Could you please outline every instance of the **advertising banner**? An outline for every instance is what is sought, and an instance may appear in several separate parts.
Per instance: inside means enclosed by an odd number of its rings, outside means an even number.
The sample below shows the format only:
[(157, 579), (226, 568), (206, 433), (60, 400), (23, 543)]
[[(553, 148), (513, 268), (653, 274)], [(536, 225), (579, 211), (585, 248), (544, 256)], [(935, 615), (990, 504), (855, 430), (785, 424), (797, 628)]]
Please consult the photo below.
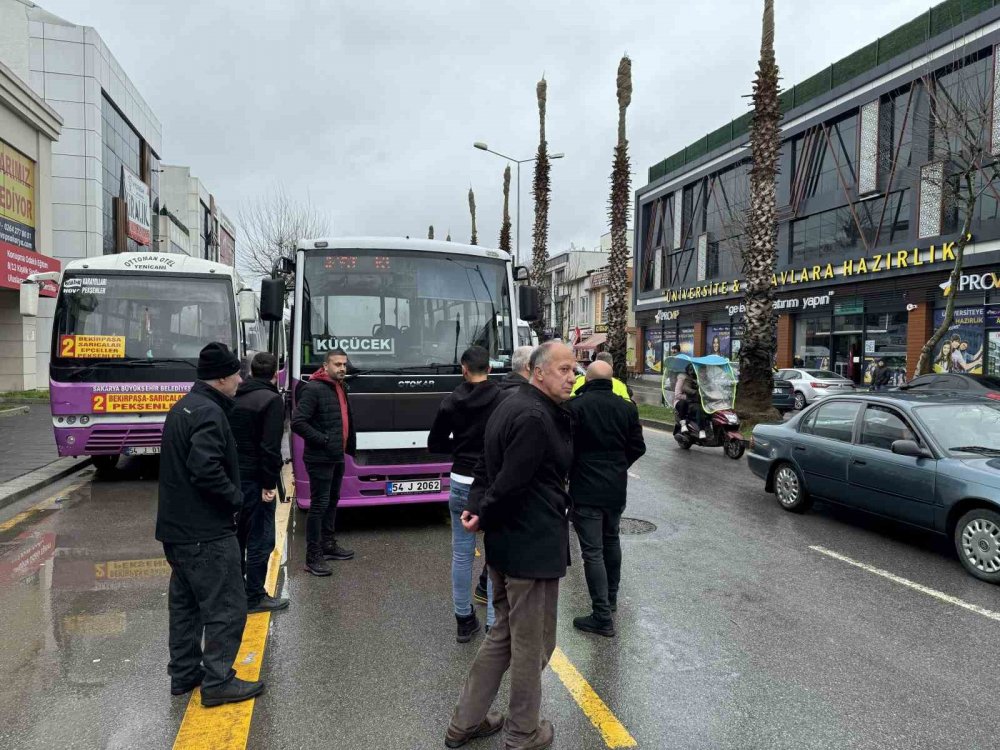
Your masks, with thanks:
[(730, 357), (730, 326), (728, 324), (717, 326), (708, 326), (706, 333), (706, 354), (722, 356), (728, 358)]
[(61, 335), (59, 339), (59, 356), (65, 358), (99, 359), (112, 358), (125, 358), (125, 336), (89, 335), (76, 334), (78, 335)]
[[(0, 288), (19, 290), (20, 285), (30, 274), (60, 270), (61, 264), (59, 260), (35, 252), (6, 242), (0, 237)], [(41, 287), (40, 294), (47, 297), (53, 297), (57, 296), (58, 286), (53, 282), (44, 282)]]
[[(953, 372), (975, 374), (983, 374), (984, 335), (983, 329), (984, 319), (984, 307), (968, 307), (954, 309), (954, 319), (946, 334), (937, 345), (934, 352), (933, 367), (934, 373)], [(944, 310), (935, 310), (934, 317), (935, 329), (944, 322)]]
[(662, 371), (663, 348), (663, 331), (658, 327), (650, 327), (645, 329), (644, 334), (645, 343), (644, 366), (643, 371), (648, 374), (658, 374)]
[(35, 195), (35, 162), (0, 140), (0, 217), (33, 230), (36, 226)]
[(151, 216), (150, 193), (149, 188), (139, 177), (123, 166), (122, 171), (122, 196), (126, 204), (128, 225), (127, 230), (127, 236), (141, 245), (149, 245), (151, 241)]

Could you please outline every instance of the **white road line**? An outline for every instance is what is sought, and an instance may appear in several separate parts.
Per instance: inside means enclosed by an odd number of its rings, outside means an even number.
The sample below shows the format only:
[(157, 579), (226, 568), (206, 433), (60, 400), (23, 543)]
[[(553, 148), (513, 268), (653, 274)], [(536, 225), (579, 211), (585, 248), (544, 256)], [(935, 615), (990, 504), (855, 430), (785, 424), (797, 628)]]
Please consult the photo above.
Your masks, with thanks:
[(993, 611), (965, 601), (894, 574), (888, 571), (863, 563), (818, 545), (811, 545), (809, 549), (882, 577), (915, 590), (949, 604), (957, 606), (996, 621), (1000, 622), (1000, 612)]

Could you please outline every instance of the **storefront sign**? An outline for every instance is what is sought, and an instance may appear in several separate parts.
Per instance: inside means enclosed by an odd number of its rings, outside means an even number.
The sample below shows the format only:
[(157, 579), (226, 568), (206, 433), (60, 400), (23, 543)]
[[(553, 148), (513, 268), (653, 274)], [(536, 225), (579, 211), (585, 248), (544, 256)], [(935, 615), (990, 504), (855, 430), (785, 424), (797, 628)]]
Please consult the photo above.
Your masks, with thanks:
[[(772, 275), (771, 285), (776, 288), (848, 277), (873, 275), (882, 272), (917, 268), (927, 265), (955, 262), (954, 248), (957, 242), (953, 241), (938, 246), (932, 245), (927, 248), (916, 248), (849, 259), (835, 265), (831, 263), (787, 270)], [(709, 282), (702, 285), (667, 291), (663, 299), (668, 302), (690, 301), (743, 293), (744, 281), (737, 279), (731, 281)]]
[(149, 245), (151, 240), (151, 214), (149, 186), (123, 165), (122, 170), (122, 196), (125, 201), (127, 209), (127, 236), (141, 245)]
[[(54, 271), (59, 271), (61, 267), (60, 261), (20, 247), (9, 244), (0, 239), (0, 287), (10, 289), (18, 289), (23, 281), (31, 274)], [(55, 282), (42, 282), (40, 294), (47, 297), (53, 297), (57, 295), (58, 288)]]
[(659, 310), (655, 316), (655, 322), (667, 322), (677, 320), (680, 314), (680, 309), (676, 309), (672, 310)]
[(607, 333), (608, 329), (607, 324), (603, 323), (601, 324), (597, 324), (594, 328), (595, 333)]
[(93, 413), (124, 413), (147, 412), (167, 412), (178, 401), (183, 397), (184, 393), (143, 393), (122, 393), (92, 394), (91, 405)]
[(36, 224), (35, 212), (35, 162), (0, 140), (0, 216), (16, 224), (20, 224), (33, 230)]
[(394, 339), (389, 337), (354, 336), (348, 337), (313, 338), (313, 351), (317, 353), (323, 353), (341, 349), (349, 355), (359, 353), (377, 355), (394, 355)]
[[(776, 311), (793, 310), (802, 310), (817, 309), (829, 305), (835, 293), (831, 291), (825, 294), (799, 298), (779, 299), (775, 299), (773, 303), (773, 309)], [(746, 307), (744, 303), (730, 305), (726, 307), (727, 313), (730, 318), (746, 313)]]
[[(990, 291), (996, 289), (1000, 289), (1000, 274), (993, 272), (978, 273), (962, 274), (960, 278), (959, 288), (959, 292), (972, 291)], [(951, 281), (949, 280), (940, 285), (945, 296), (949, 295), (951, 291)]]
[(123, 358), (125, 354), (125, 336), (86, 335), (60, 335), (59, 340), (59, 356), (65, 358), (97, 359), (112, 358)]

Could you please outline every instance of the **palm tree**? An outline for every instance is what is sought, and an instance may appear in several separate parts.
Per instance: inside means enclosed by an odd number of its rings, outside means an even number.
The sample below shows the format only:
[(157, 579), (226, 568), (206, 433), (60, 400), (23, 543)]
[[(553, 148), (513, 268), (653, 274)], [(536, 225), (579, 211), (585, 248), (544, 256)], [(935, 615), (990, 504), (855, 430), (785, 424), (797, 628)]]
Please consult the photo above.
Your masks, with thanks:
[(503, 216), (499, 239), (499, 248), (509, 254), (511, 253), (511, 224), (509, 212), (509, 193), (511, 172), (509, 164), (505, 167), (503, 181)]
[(618, 137), (614, 152), (609, 213), (611, 232), (611, 244), (609, 262), (608, 344), (612, 355), (615, 376), (622, 380), (627, 379), (627, 366), (626, 355), (627, 347), (628, 285), (627, 272), (629, 252), (627, 241), (627, 229), (630, 199), (630, 164), (626, 131), (626, 112), (632, 97), (631, 62), (626, 54), (621, 60), (617, 72), (618, 125)]
[(433, 225), (430, 225), (428, 231), (428, 239), (433, 241), (434, 237), (434, 229)]
[(750, 201), (747, 219), (748, 239), (742, 257), (745, 282), (744, 290), (745, 318), (740, 360), (739, 387), (737, 393), (737, 409), (743, 415), (768, 415), (772, 413), (773, 372), (772, 367), (775, 348), (773, 294), (771, 281), (776, 258), (776, 179), (780, 145), (779, 125), (781, 118), (778, 87), (779, 73), (774, 54), (774, 21), (773, 0), (764, 0), (761, 48), (758, 72), (753, 84), (753, 118), (750, 130), (751, 167), (750, 172)]
[[(533, 190), (535, 202), (535, 216), (533, 229), (532, 268), (531, 276), (533, 285), (540, 290), (544, 309), (547, 296), (546, 280), (548, 217), (550, 186), (550, 166), (547, 150), (547, 143), (545, 135), (545, 119), (547, 92), (547, 84), (544, 77), (536, 84), (536, 95), (539, 109), (540, 137), (535, 163)], [(540, 336), (545, 325), (544, 316), (532, 324)]]
[(476, 210), (474, 194), (472, 187), (470, 185), (468, 196), (469, 206), (471, 217), (471, 234), (470, 245), (478, 245), (477, 237), (476, 220)]

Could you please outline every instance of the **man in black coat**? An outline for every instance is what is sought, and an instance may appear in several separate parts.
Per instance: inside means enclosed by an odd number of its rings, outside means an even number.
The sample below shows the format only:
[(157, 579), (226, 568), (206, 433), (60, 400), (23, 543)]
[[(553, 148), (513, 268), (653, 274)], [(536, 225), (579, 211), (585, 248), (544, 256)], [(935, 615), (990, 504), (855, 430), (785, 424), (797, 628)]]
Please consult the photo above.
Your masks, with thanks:
[(879, 358), (876, 367), (873, 371), (871, 381), (872, 389), (878, 391), (886, 390), (890, 386), (892, 377), (891, 371), (886, 365), (884, 359)]
[[(555, 647), (559, 579), (565, 575), (569, 555), (567, 513), (570, 500), (565, 488), (573, 454), (571, 416), (561, 404), (570, 398), (575, 379), (573, 350), (559, 342), (547, 342), (536, 348), (530, 360), (531, 384), (523, 386), (496, 408), (488, 423), (483, 457), (477, 465), (468, 508), (461, 516), (466, 530), (484, 529), (486, 557), (493, 586), (496, 619), (471, 668), (445, 737), (447, 747), (461, 747), (471, 739), (490, 735), (505, 727), (505, 746), (522, 750), (549, 748), (555, 734), (551, 723), (540, 719), (541, 675)], [(509, 711), (506, 720), (490, 708), (508, 666), (511, 674)]]
[(162, 439), (156, 536), (163, 544), (165, 556), (171, 568), (168, 605), (171, 694), (182, 695), (201, 685), (201, 704), (212, 706), (249, 699), (263, 692), (263, 682), (247, 682), (236, 677), (232, 666), (238, 653), (247, 614), (236, 529), (241, 502), (240, 479), (236, 443), (228, 418), (239, 383), (240, 360), (222, 343), (210, 343), (200, 351), (196, 381), (190, 392), (175, 404), (166, 417)]
[(310, 483), (310, 506), (306, 523), (307, 558), (305, 570), (316, 576), (328, 576), (333, 573), (326, 560), (351, 560), (355, 553), (337, 544), (335, 536), (336, 513), (345, 466), (345, 455), (355, 455), (355, 432), (345, 381), (348, 358), (343, 350), (335, 349), (327, 353), (323, 364), (303, 387), (291, 420), (291, 429), (305, 440), (304, 458)]
[(284, 429), (284, 402), (277, 388), (277, 359), (272, 353), (262, 352), (255, 355), (250, 364), (251, 378), (239, 386), (230, 420), (237, 441), (243, 501), (238, 523), (238, 537), (245, 574), (248, 613), (286, 609), (290, 600), (268, 596), (264, 587), (269, 557), (275, 545), (275, 500), (282, 464), (281, 446)]
[(615, 635), (611, 612), (616, 610), (621, 568), (620, 519), (626, 504), (628, 469), (646, 450), (636, 405), (617, 396), (612, 389), (612, 368), (601, 360), (588, 366), (586, 387), (567, 406), (574, 418), (574, 459), (570, 479), (570, 493), (573, 503), (573, 524), (579, 539), (593, 612), (590, 616), (574, 618), (574, 626), (581, 630), (610, 637)]

